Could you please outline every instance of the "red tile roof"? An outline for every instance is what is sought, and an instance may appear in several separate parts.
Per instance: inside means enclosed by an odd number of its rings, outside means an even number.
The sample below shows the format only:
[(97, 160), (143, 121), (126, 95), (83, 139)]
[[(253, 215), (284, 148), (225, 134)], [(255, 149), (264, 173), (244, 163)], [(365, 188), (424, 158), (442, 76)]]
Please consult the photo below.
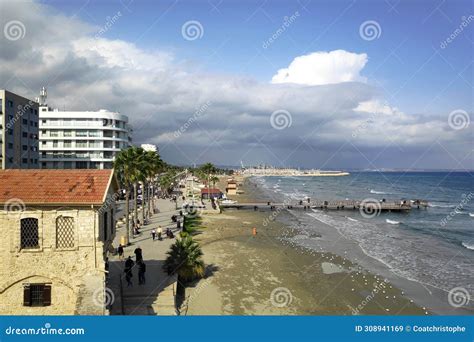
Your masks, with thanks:
[(201, 191), (201, 193), (213, 193), (213, 194), (217, 193), (221, 193), (221, 190), (216, 188), (212, 188), (208, 189), (206, 188), (202, 188)]
[(0, 203), (5, 203), (13, 200), (22, 202), (25, 204), (78, 204), (82, 205), (103, 203), (113, 176), (113, 170), (98, 170), (94, 169), (66, 170), (26, 169), (10, 169), (6, 170), (0, 170)]

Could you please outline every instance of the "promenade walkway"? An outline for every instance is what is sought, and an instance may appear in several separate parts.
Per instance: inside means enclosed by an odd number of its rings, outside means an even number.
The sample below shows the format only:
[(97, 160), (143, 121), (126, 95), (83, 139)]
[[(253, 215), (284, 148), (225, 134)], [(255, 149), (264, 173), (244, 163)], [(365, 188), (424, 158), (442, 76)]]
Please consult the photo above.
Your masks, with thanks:
[[(171, 215), (179, 213), (175, 208), (175, 203), (168, 200), (159, 199), (154, 202), (158, 213), (153, 215), (148, 225), (141, 227), (141, 235), (131, 239), (131, 245), (124, 249), (125, 259), (130, 255), (135, 262), (134, 251), (139, 245), (143, 252), (143, 258), (146, 265), (146, 285), (138, 285), (138, 267), (133, 268), (133, 286), (128, 287), (125, 279), (124, 268), (125, 262), (118, 259), (118, 255), (109, 257), (110, 269), (108, 286), (113, 292), (115, 298), (109, 314), (116, 315), (176, 315), (175, 302), (176, 276), (169, 276), (161, 269), (166, 257), (166, 253), (175, 240), (164, 236), (162, 241), (152, 240), (151, 231), (161, 226), (164, 232), (167, 227), (171, 227), (176, 237), (177, 232), (176, 223), (171, 222)], [(114, 242), (115, 247), (119, 245), (120, 237), (125, 234), (125, 225), (117, 230)]]

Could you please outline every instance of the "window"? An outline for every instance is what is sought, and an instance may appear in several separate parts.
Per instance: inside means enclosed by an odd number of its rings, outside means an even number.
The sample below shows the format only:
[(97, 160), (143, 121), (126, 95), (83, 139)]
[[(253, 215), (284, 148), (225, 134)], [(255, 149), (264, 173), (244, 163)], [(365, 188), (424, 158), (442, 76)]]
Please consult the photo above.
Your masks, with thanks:
[(28, 120), (26, 119), (22, 119), (22, 123), (25, 125), (28, 125)]
[(108, 216), (106, 211), (103, 216), (104, 230), (104, 241), (107, 241), (108, 231)]
[(13, 143), (8, 143), (8, 147), (9, 149), (13, 149)]
[(8, 107), (13, 108), (13, 101), (9, 100), (6, 102), (8, 103)]
[(61, 216), (56, 219), (56, 248), (73, 248), (75, 243), (74, 230), (74, 217), (69, 217)]
[(113, 234), (115, 229), (114, 224), (114, 211), (115, 210), (111, 209), (110, 216), (110, 225), (112, 234)]
[(26, 132), (22, 132), (22, 137), (28, 137), (28, 133)]
[(72, 146), (71, 141), (65, 141), (64, 140), (63, 145), (65, 148), (70, 148)]
[(72, 131), (68, 130), (66, 130), (66, 132), (65, 130), (63, 134), (64, 136), (65, 137), (71, 137), (72, 135)]
[(80, 130), (76, 131), (76, 136), (79, 137), (86, 137), (88, 136), (88, 132), (85, 130)]
[(26, 158), (22, 158), (22, 162), (23, 164), (27, 164), (28, 163), (28, 159)]
[(58, 131), (50, 131), (50, 136), (53, 137), (58, 137), (59, 135)]
[(22, 145), (22, 149), (23, 151), (27, 151), (28, 150), (28, 146), (26, 145)]
[(79, 148), (87, 148), (87, 141), (83, 140), (79, 140), (77, 141), (76, 142), (76, 147)]
[(53, 147), (58, 147), (58, 140), (53, 140)]
[(51, 305), (51, 285), (47, 284), (27, 284), (24, 286), (24, 290), (23, 305), (25, 306), (38, 307), (47, 306)]
[(21, 249), (35, 248), (39, 248), (39, 236), (38, 219), (34, 218), (24, 218), (20, 220), (21, 224)]
[(83, 161), (77, 161), (76, 164), (76, 168), (79, 169), (87, 169), (87, 162)]

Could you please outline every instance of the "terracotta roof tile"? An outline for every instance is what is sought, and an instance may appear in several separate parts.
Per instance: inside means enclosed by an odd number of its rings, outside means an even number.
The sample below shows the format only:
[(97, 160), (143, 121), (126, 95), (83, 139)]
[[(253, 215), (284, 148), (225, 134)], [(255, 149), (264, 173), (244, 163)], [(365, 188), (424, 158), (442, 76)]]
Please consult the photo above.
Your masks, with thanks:
[(26, 204), (102, 204), (105, 195), (108, 189), (113, 170), (93, 170), (89, 169), (73, 170), (19, 169), (10, 169), (8, 170), (0, 170), (0, 203), (6, 203), (13, 200), (18, 200)]

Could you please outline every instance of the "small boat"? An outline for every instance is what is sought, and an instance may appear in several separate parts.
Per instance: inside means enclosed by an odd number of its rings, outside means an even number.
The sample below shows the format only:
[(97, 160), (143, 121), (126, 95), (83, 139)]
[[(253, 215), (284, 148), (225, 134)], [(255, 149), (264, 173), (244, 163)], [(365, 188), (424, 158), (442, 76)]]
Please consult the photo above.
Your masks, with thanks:
[(223, 204), (236, 204), (237, 202), (238, 201), (227, 199), (224, 200), (220, 203)]

